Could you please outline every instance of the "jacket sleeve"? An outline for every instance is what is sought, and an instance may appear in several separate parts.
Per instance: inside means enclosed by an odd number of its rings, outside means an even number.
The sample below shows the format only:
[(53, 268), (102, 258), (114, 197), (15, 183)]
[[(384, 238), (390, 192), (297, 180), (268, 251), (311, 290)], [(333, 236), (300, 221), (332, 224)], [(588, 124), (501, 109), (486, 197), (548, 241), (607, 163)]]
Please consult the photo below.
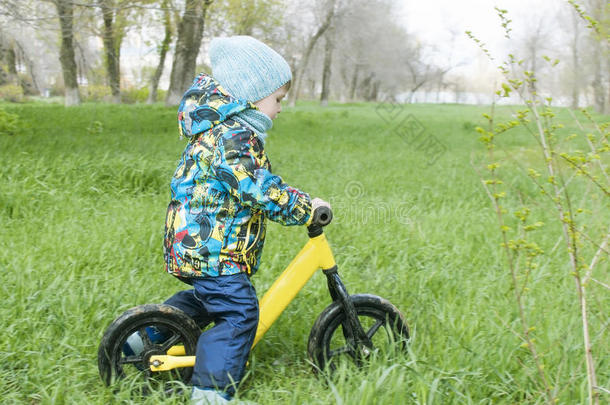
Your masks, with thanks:
[(217, 152), (214, 157), (212, 166), (218, 179), (231, 196), (236, 198), (244, 205), (262, 211), (270, 219), (284, 225), (302, 225), (307, 222), (311, 214), (311, 200), (308, 194), (286, 184), (281, 177), (271, 173), (269, 163), (261, 141), (255, 133), (247, 130), (226, 131), (219, 141)]

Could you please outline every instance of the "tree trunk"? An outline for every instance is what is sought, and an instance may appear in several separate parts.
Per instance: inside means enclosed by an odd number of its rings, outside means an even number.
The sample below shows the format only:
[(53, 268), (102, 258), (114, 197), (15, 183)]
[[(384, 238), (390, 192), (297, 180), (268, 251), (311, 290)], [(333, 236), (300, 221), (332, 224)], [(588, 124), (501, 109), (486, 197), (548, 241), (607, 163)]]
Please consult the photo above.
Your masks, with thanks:
[(14, 40), (11, 40), (6, 50), (8, 72), (12, 77), (12, 78), (16, 80), (17, 76), (17, 70), (16, 66), (17, 64), (17, 60), (14, 43)]
[(455, 83), (454, 88), (455, 100), (455, 104), (459, 104), (461, 100), (461, 89), (458, 83)]
[(531, 75), (528, 85), (530, 93), (536, 95), (538, 86), (537, 85), (537, 51), (538, 49), (535, 43), (534, 44), (530, 51), (530, 63), (529, 63)]
[(115, 14), (113, 0), (99, 0), (98, 4), (101, 10), (104, 24), (102, 37), (104, 46), (108, 83), (110, 87), (112, 96), (112, 103), (121, 103), (120, 84), (120, 46), (117, 48), (117, 40), (115, 30)]
[(164, 19), (165, 35), (159, 50), (159, 62), (151, 81), (149, 95), (147, 101), (148, 104), (156, 103), (158, 86), (164, 67), (167, 52), (169, 49), (172, 37), (172, 32), (170, 10), (169, 11), (167, 0), (165, 0), (162, 5), (164, 12)]
[(380, 84), (380, 80), (376, 80), (373, 84), (372, 90), (370, 95), (369, 96), (369, 100), (367, 101), (377, 102), (378, 100)]
[(6, 64), (6, 72), (3, 72), (4, 80), (8, 83), (16, 85), (20, 85), (20, 82), (17, 71), (17, 55), (15, 51), (15, 40), (11, 38), (7, 42), (3, 53)]
[(328, 12), (323, 23), (309, 40), (302, 60), (298, 67), (297, 72), (294, 72), (292, 89), (289, 95), (289, 106), (294, 107), (299, 96), (299, 95), (303, 77), (310, 57), (314, 47), (318, 40), (330, 26), (335, 12), (335, 8), (336, 0), (330, 0)]
[[(17, 83), (21, 85), (25, 94), (33, 94), (37, 93), (43, 95), (38, 81), (34, 64), (32, 60), (27, 54), (25, 50), (22, 46), (20, 42), (14, 40), (14, 49), (19, 49), (19, 58), (25, 67), (27, 72), (28, 73), (32, 81), (30, 84), (28, 81), (22, 80), (17, 75)], [(17, 71), (15, 67), (15, 72)]]
[(5, 66), (5, 62), (7, 57), (7, 50), (4, 43), (2, 35), (3, 34), (1, 30), (0, 31), (0, 85), (3, 85), (7, 83), (9, 79), (8, 74), (3, 67)]
[(375, 73), (370, 73), (363, 81), (361, 86), (362, 92), (363, 97), (365, 101), (371, 101), (377, 97), (377, 92), (376, 88), (377, 84), (375, 80)]
[(593, 88), (594, 98), (594, 102), (595, 108), (597, 112), (603, 113), (605, 109), (605, 95), (606, 91), (603, 83), (602, 60), (600, 49), (601, 42), (596, 41), (594, 44), (595, 47), (593, 60), (594, 66), (594, 72), (592, 84)]
[(77, 80), (77, 69), (75, 59), (73, 40), (73, 4), (71, 0), (55, 0), (55, 4), (57, 9), (60, 24), (61, 34), (61, 39), (60, 60), (61, 64), (65, 89), (65, 105), (68, 106), (80, 104), (80, 97)]
[[(607, 115), (610, 114), (610, 73), (606, 72), (607, 79), (606, 81), (607, 85), (606, 90), (607, 93), (606, 94), (608, 102), (606, 104), (606, 108), (603, 113)], [(610, 61), (608, 61), (608, 66), (610, 66)]]
[(427, 82), (431, 77), (430, 73), (431, 65), (424, 65), (424, 71), (419, 70), (412, 61), (407, 61), (405, 65), (412, 79), (412, 83), (410, 85), (410, 92), (407, 103), (412, 103), (415, 95), (415, 92)]
[(330, 87), (332, 56), (333, 47), (332, 30), (329, 30), (326, 35), (325, 48), (325, 53), (323, 69), (322, 86), (320, 101), (321, 106), (327, 106), (330, 88)]
[(179, 104), (183, 94), (190, 85), (194, 77), (196, 68), (196, 61), (199, 51), (203, 34), (204, 23), (207, 11), (213, 0), (186, 0), (185, 11), (178, 27), (178, 34), (170, 78), (170, 84), (167, 95), (165, 104), (169, 106)]
[[(595, 56), (595, 78), (596, 86), (594, 90), (594, 98), (597, 111), (603, 114), (607, 114), (610, 110), (609, 106), (610, 102), (610, 90), (609, 75), (608, 71), (610, 67), (605, 63), (610, 63), (610, 54), (607, 23), (610, 17), (608, 5), (607, 1), (597, 0), (594, 4), (592, 15), (595, 20), (599, 22), (601, 26), (599, 34), (594, 38)], [(608, 94), (608, 99), (605, 98)]]
[(354, 70), (350, 89), (349, 96), (350, 101), (354, 101), (355, 99), (356, 92), (358, 80), (359, 69), (359, 65), (357, 64), (356, 63)]
[(578, 109), (579, 103), (580, 78), (579, 69), (578, 41), (579, 37), (579, 17), (576, 12), (572, 11), (572, 30), (573, 28), (572, 37), (572, 50), (571, 48), (572, 54), (573, 80), (572, 87), (572, 98), (571, 109)]
[(0, 28), (0, 63), (4, 63), (4, 62), (6, 58), (6, 54), (7, 50), (4, 41), (4, 34)]

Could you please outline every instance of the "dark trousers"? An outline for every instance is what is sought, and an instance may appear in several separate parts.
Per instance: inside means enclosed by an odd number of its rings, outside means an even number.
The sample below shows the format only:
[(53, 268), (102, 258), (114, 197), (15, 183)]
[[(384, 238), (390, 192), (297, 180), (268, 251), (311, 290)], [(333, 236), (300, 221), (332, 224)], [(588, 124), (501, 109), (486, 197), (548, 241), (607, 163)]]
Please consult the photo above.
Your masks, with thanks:
[(170, 298), (164, 303), (180, 309), (193, 318), (198, 325), (202, 327), (214, 321), (215, 326), (201, 334), (197, 344), (196, 361), (191, 384), (202, 389), (217, 389), (233, 396), (236, 387), (243, 377), (248, 356), (253, 343), (258, 323), (259, 309), (255, 290), (246, 274), (238, 274), (185, 281), (195, 287), (190, 290), (180, 291)]

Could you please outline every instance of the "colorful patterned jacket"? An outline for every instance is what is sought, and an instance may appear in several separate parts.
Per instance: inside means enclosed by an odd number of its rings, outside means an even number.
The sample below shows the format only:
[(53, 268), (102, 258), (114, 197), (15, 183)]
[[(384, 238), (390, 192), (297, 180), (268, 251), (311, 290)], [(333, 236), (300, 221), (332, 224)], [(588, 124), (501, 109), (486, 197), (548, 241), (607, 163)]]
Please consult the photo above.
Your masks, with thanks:
[(164, 255), (167, 272), (182, 278), (199, 278), (245, 272), (249, 275), (254, 274), (258, 268), (264, 242), (267, 218), (285, 225), (301, 225), (306, 223), (311, 214), (311, 201), (308, 195), (288, 185), (278, 176), (271, 173), (271, 166), (263, 147), (263, 141), (249, 128), (230, 118), (244, 109), (257, 108), (251, 103), (233, 98), (210, 76), (200, 74), (185, 94), (179, 107), (178, 116), (180, 133), (189, 139), (171, 182), (171, 201), (167, 211), (164, 246)]

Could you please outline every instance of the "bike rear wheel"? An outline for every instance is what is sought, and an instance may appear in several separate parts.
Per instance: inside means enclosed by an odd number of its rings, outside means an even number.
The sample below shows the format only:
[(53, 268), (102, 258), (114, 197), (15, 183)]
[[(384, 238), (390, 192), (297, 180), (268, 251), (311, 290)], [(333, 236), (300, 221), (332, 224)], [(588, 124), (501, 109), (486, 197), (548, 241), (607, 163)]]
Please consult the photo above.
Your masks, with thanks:
[[(389, 355), (406, 351), (409, 337), (409, 332), (406, 321), (398, 309), (388, 301), (380, 297), (367, 294), (358, 294), (349, 296), (355, 307), (358, 319), (372, 344), (372, 348), (367, 348), (367, 353), (371, 354), (376, 353), (384, 355)], [(358, 353), (358, 349), (354, 343), (353, 334), (349, 328), (344, 309), (339, 302), (333, 302), (320, 314), (311, 330), (308, 343), (308, 354), (317, 371), (327, 368), (332, 371), (337, 367), (339, 360), (345, 358), (359, 365), (365, 355)]]
[[(171, 346), (183, 345), (187, 356), (195, 356), (197, 343), (201, 331), (194, 321), (182, 311), (172, 306), (159, 304), (148, 304), (138, 306), (127, 310), (108, 327), (102, 338), (98, 351), (98, 367), (100, 375), (106, 385), (110, 385), (121, 379), (132, 379), (136, 382), (141, 382), (148, 386), (142, 389), (155, 389), (162, 388), (174, 381), (181, 381), (188, 384), (192, 374), (192, 368), (183, 368), (161, 372), (151, 372), (149, 364), (149, 358), (154, 355), (164, 355)], [(138, 334), (139, 339), (137, 350), (125, 350), (128, 339), (133, 339), (133, 334)]]

